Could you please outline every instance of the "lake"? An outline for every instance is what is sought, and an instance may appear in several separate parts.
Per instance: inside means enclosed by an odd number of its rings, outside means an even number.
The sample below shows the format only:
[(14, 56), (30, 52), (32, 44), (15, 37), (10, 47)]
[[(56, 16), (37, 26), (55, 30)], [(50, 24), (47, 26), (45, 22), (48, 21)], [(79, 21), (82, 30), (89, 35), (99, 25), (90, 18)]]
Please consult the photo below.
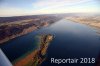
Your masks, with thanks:
[(73, 64), (51, 64), (51, 58), (61, 58), (59, 59), (63, 58), (61, 59), (65, 58), (63, 59), (70, 58), (97, 58), (99, 54), (100, 50), (100, 35), (98, 34), (97, 34), (96, 30), (91, 27), (81, 24), (70, 21), (70, 20), (63, 19), (47, 27), (44, 27), (42, 28), (27, 34), (27, 35), (22, 36), (14, 39), (5, 43), (1, 47), (1, 48), (10, 60), (11, 61), (13, 61), (18, 58), (30, 51), (35, 50), (37, 47), (38, 43), (35, 37), (37, 36), (35, 35), (46, 34), (53, 34), (55, 37), (53, 41), (51, 43), (48, 48), (47, 55), (47, 60), (41, 64), (43, 65), (41, 66), (67, 66), (65, 65), (72, 66), (94, 66), (94, 64), (79, 64), (81, 63)]

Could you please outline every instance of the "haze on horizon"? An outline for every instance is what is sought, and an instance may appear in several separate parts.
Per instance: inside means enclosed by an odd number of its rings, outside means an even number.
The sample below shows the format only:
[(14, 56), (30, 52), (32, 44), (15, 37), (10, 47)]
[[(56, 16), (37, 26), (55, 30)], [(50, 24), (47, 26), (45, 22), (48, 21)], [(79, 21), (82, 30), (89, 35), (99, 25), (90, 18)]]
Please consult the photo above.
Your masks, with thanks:
[(29, 15), (44, 14), (48, 14), (63, 13), (99, 13), (100, 9), (99, 0), (0, 0), (0, 17), (14, 16)]

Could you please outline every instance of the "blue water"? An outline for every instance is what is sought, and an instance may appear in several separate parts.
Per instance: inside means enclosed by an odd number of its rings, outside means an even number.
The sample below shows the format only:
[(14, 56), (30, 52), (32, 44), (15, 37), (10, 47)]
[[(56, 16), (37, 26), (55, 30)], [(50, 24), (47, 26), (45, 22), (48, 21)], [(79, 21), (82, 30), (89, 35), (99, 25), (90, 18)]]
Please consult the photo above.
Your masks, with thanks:
[(29, 53), (31, 51), (35, 50), (38, 46), (38, 41), (37, 43), (38, 39), (37, 41), (38, 38), (36, 38), (36, 33), (35, 30), (33, 34), (33, 32), (28, 34), (14, 39), (5, 43), (0, 46), (3, 51), (7, 56), (11, 62), (12, 62), (25, 54), (27, 54), (27, 51)]
[(55, 37), (53, 41), (51, 43), (48, 49), (47, 56), (47, 60), (41, 65), (44, 66), (67, 66), (65, 65), (72, 66), (94, 66), (94, 64), (73, 64), (75, 65), (71, 64), (51, 64), (51, 63), (50, 59), (53, 58), (66, 58), (64, 59), (69, 58), (97, 58), (99, 54), (100, 50), (100, 35), (96, 33), (96, 30), (91, 27), (81, 24), (73, 22), (68, 20), (63, 19), (55, 23), (50, 26), (45, 28), (45, 27), (41, 29), (34, 31), (24, 36), (19, 37), (10, 41), (6, 43), (2, 46), (1, 47), (2, 49), (11, 61), (12, 61), (21, 56), (27, 52), (35, 48), (36, 48), (37, 44), (37, 40), (34, 38), (36, 35), (43, 34), (53, 34)]

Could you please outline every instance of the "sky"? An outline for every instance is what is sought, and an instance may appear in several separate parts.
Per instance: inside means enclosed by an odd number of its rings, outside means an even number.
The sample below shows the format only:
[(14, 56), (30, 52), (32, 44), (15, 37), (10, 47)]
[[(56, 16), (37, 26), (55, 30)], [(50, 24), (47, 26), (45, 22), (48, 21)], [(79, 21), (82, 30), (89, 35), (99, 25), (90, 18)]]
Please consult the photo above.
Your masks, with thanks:
[(0, 0), (0, 17), (15, 16), (29, 15), (44, 14), (48, 14), (63, 13), (99, 13), (100, 9), (100, 4), (99, 6), (100, 0)]

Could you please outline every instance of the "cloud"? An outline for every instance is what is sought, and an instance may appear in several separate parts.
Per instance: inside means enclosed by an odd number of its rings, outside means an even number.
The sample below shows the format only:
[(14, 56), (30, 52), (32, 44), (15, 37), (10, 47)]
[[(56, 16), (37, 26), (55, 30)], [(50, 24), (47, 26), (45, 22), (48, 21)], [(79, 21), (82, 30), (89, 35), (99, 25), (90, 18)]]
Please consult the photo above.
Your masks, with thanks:
[[(46, 14), (50, 13), (48, 14), (53, 13), (64, 13), (77, 12), (94, 12), (98, 11), (98, 8), (94, 7), (96, 6), (90, 7), (94, 4), (90, 5), (89, 4), (89, 3), (94, 2), (94, 0), (40, 0), (42, 1), (37, 0), (34, 4), (33, 2), (33, 5), (35, 8), (33, 12), (35, 13), (33, 14)], [(88, 4), (89, 5), (84, 5), (84, 4), (86, 4), (87, 2)], [(82, 4), (83, 4), (83, 6), (81, 5)]]
[(92, 0), (40, 0), (42, 1), (37, 0), (37, 1), (33, 3), (33, 6), (36, 8), (42, 9), (47, 8), (51, 8), (58, 7), (66, 5), (68, 6), (75, 5), (77, 4), (87, 2)]

